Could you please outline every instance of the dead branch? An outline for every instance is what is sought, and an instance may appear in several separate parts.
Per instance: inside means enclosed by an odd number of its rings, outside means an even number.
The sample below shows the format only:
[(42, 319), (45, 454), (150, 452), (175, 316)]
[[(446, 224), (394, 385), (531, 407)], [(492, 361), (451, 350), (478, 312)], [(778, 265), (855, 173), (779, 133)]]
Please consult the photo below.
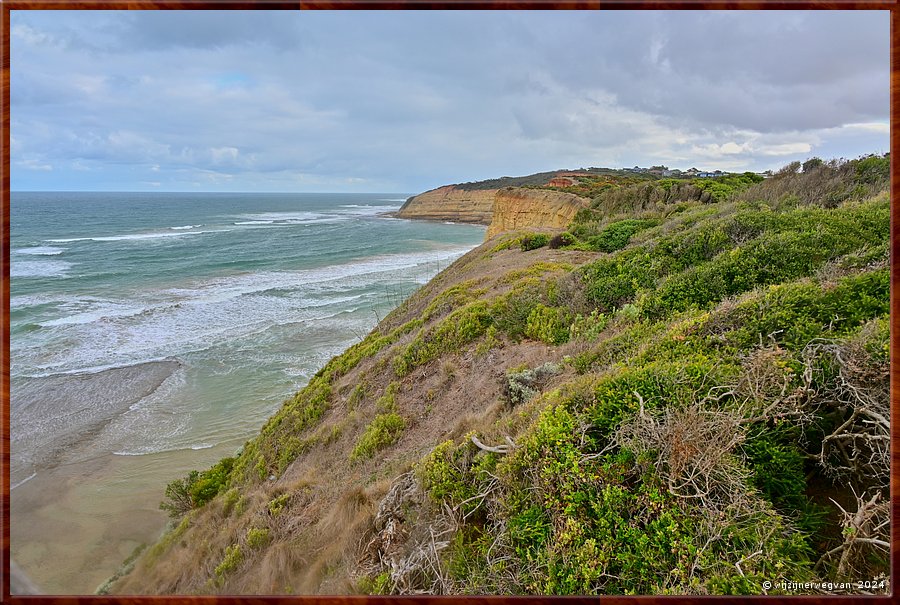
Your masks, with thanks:
[(508, 453), (517, 446), (509, 436), (504, 437), (507, 442), (507, 445), (488, 446), (484, 444), (473, 434), (471, 438), (472, 443), (482, 450), (495, 453), (504, 454)]
[(890, 546), (888, 531), (890, 520), (890, 511), (889, 502), (879, 502), (882, 492), (877, 492), (868, 500), (865, 495), (856, 496), (857, 511), (849, 512), (833, 499), (831, 500), (843, 514), (843, 528), (844, 542), (824, 554), (817, 563), (816, 567), (823, 565), (834, 556), (840, 554), (834, 577), (838, 579), (866, 571), (858, 568), (864, 564), (867, 552), (872, 548), (882, 549), (889, 552)]

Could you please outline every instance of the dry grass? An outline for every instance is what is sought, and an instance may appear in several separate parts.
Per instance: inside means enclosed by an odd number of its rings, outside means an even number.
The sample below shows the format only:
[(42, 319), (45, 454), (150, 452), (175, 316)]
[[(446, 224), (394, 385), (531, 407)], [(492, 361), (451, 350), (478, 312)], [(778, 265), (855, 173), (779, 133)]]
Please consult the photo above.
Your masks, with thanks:
[(740, 418), (731, 413), (720, 410), (705, 409), (699, 402), (683, 408), (667, 408), (660, 414), (651, 414), (645, 410), (643, 398), (635, 392), (640, 405), (638, 413), (618, 428), (608, 449), (624, 448), (635, 453), (638, 459), (653, 465), (667, 484), (670, 493), (679, 497), (693, 500), (704, 511), (721, 512), (748, 498), (747, 472), (732, 453), (745, 437)]
[[(408, 423), (399, 441), (377, 452), (373, 459), (349, 463), (349, 453), (375, 412), (375, 403), (396, 378), (390, 371), (390, 359), (415, 336), (415, 330), (334, 381), (335, 402), (309, 436), (316, 437), (316, 444), (299, 455), (279, 479), (241, 488), (242, 498), (226, 516), (221, 495), (194, 514), (191, 527), (157, 559), (142, 557), (134, 571), (111, 588), (112, 593), (209, 594), (301, 594), (353, 592), (359, 573), (359, 552), (371, 538), (379, 503), (390, 487), (390, 481), (427, 453), (427, 446), (490, 425), (508, 413), (500, 393), (508, 370), (524, 363), (534, 368), (548, 361), (558, 361), (565, 347), (555, 349), (534, 341), (514, 343), (501, 338), (490, 350), (447, 355), (422, 367), (400, 380), (395, 397), (396, 410)], [(583, 252), (543, 249), (527, 255), (515, 250), (503, 251), (488, 258), (489, 245), (469, 253), (470, 258), (446, 271), (381, 324), (382, 332), (417, 317), (435, 294), (455, 284), (471, 280), (492, 295), (510, 288), (501, 278), (509, 271), (525, 269), (541, 261), (577, 263)], [(396, 592), (453, 591), (438, 572), (445, 531), (453, 522), (440, 511), (428, 511), (430, 532), (406, 534), (402, 552), (395, 553), (391, 572)], [(239, 546), (242, 556), (234, 568), (215, 575), (229, 547)], [(246, 533), (250, 527), (268, 530), (269, 540), (263, 545), (249, 546)], [(285, 499), (278, 514), (273, 514), (269, 504), (282, 495)], [(466, 375), (465, 385), (457, 378)]]

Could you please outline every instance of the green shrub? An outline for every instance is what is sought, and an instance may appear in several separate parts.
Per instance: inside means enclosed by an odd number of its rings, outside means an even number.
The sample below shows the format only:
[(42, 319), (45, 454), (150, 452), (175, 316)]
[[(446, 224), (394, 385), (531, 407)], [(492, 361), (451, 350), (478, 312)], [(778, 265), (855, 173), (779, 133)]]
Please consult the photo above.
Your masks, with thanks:
[(362, 594), (381, 595), (387, 595), (391, 594), (394, 584), (389, 571), (386, 571), (373, 578), (369, 576), (365, 576), (358, 581), (357, 588), (358, 592)]
[(622, 249), (627, 245), (631, 237), (636, 233), (649, 227), (659, 224), (659, 220), (651, 219), (640, 220), (638, 219), (628, 219), (612, 223), (605, 227), (599, 234), (588, 239), (588, 243), (591, 249), (609, 253)]
[(543, 296), (543, 290), (537, 285), (529, 285), (514, 290), (505, 295), (497, 297), (493, 301), (490, 309), (492, 324), (499, 330), (506, 334), (512, 340), (517, 341), (524, 336), (528, 318), (533, 310), (539, 303)]
[(174, 519), (180, 518), (196, 506), (195, 505), (191, 492), (199, 477), (200, 473), (195, 470), (189, 473), (185, 478), (175, 480), (171, 482), (166, 486), (165, 493), (167, 500), (160, 503), (159, 508), (168, 512), (169, 516)]
[(609, 318), (606, 314), (600, 313), (595, 310), (587, 315), (578, 314), (575, 317), (569, 329), (569, 340), (577, 341), (591, 342), (597, 339), (602, 331), (609, 325)]
[(250, 549), (255, 549), (260, 548), (268, 544), (270, 537), (270, 532), (268, 528), (249, 528), (247, 532), (247, 544)]
[(215, 568), (214, 573), (220, 581), (229, 573), (237, 568), (243, 561), (243, 554), (239, 544), (234, 544), (226, 548), (224, 556), (219, 565)]
[(857, 327), (867, 320), (889, 313), (890, 271), (886, 268), (845, 277), (826, 289), (812, 281), (806, 280), (771, 286), (720, 314), (712, 315), (707, 325), (725, 333), (728, 340), (743, 349), (772, 339), (794, 350), (799, 350), (814, 338), (819, 337), (826, 331), (839, 335)]
[(542, 341), (550, 345), (558, 345), (567, 341), (569, 337), (570, 316), (566, 310), (558, 307), (549, 307), (542, 304), (537, 304), (528, 316), (524, 332), (525, 336), (529, 338)]
[(416, 367), (422, 366), (445, 353), (456, 351), (483, 335), (492, 322), (490, 311), (485, 301), (476, 301), (453, 312), (436, 326), (421, 330), (411, 343), (394, 358), (393, 364), (394, 370), (398, 377), (403, 377)]
[(638, 289), (652, 287), (655, 283), (655, 273), (649, 252), (639, 247), (619, 252), (611, 256), (583, 266), (580, 272), (587, 296), (599, 312), (609, 312), (632, 300)]
[(223, 515), (226, 517), (230, 516), (231, 512), (235, 510), (237, 504), (241, 497), (239, 490), (236, 488), (232, 488), (225, 492), (223, 499)]
[(459, 307), (472, 301), (480, 295), (484, 291), (475, 289), (476, 280), (469, 280), (453, 286), (445, 290), (438, 295), (434, 297), (422, 313), (422, 319), (427, 321), (433, 317), (444, 315)]
[(217, 494), (226, 489), (229, 479), (232, 470), (235, 462), (235, 458), (224, 458), (209, 469), (199, 474), (197, 480), (190, 489), (191, 497), (195, 507), (202, 506), (214, 498)]
[(805, 504), (806, 474), (804, 467), (806, 455), (797, 445), (801, 435), (797, 425), (787, 425), (781, 424), (774, 427), (757, 427), (750, 434), (742, 447), (753, 473), (752, 478), (753, 483), (777, 508), (791, 512), (799, 510)]
[(267, 510), (271, 516), (276, 516), (280, 515), (290, 502), (291, 496), (290, 494), (281, 494), (269, 501), (267, 505)]
[(870, 155), (861, 158), (855, 162), (855, 167), (857, 180), (864, 183), (875, 184), (882, 184), (887, 182), (890, 177), (890, 157), (886, 154), (884, 156)]
[(438, 445), (418, 465), (416, 471), (423, 487), (436, 502), (446, 501), (454, 507), (474, 495), (472, 491), (473, 487), (468, 480), (468, 469), (471, 462), (472, 456), (465, 446), (457, 447), (452, 440), (448, 440)]
[(549, 244), (550, 240), (550, 236), (542, 233), (538, 233), (534, 234), (523, 235), (520, 239), (520, 246), (523, 251), (528, 251), (540, 248)]
[(383, 395), (376, 401), (375, 406), (376, 410), (382, 413), (392, 412), (396, 411), (396, 396), (399, 391), (400, 386), (400, 382), (392, 381), (387, 387)]
[(371, 458), (375, 452), (398, 441), (406, 425), (406, 421), (399, 415), (395, 413), (378, 414), (368, 426), (352, 451), (350, 457), (351, 461), (361, 458)]
[(444, 503), (454, 508), (458, 507), (465, 516), (472, 517), (478, 510), (483, 510), (484, 499), (474, 498), (484, 486), (489, 483), (498, 461), (498, 454), (481, 452), (469, 441), (467, 436), (466, 440), (458, 446), (448, 440), (439, 445), (416, 465), (416, 473), (424, 489), (435, 502)]

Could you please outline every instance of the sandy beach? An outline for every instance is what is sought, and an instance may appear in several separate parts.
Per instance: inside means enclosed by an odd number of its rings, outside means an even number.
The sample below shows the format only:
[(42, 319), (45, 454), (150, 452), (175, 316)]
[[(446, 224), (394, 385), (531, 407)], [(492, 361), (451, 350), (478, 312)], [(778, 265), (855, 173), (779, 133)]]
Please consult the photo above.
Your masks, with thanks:
[(36, 476), (11, 492), (11, 551), (17, 563), (44, 594), (92, 594), (139, 545), (155, 542), (169, 519), (158, 507), (166, 483), (203, 463), (207, 465), (234, 452), (235, 444), (201, 451), (175, 451), (143, 456), (120, 456), (104, 454), (91, 459), (40, 470)]
[(16, 380), (11, 393), (11, 486), (20, 485), (34, 475), (56, 466), (94, 457), (97, 452), (91, 448), (92, 441), (111, 420), (154, 392), (181, 366), (176, 360), (166, 360), (110, 369), (94, 373), (66, 374)]
[(89, 373), (22, 379), (14, 390), (11, 417), (11, 551), (18, 564), (43, 593), (68, 594), (91, 594), (137, 546), (153, 541), (165, 526), (166, 517), (158, 507), (164, 485), (174, 477), (195, 467), (200, 456), (212, 462), (228, 452), (227, 446), (198, 452), (190, 449), (145, 456), (117, 456), (102, 445), (104, 429), (110, 422), (153, 393), (181, 367), (177, 361), (159, 361)]

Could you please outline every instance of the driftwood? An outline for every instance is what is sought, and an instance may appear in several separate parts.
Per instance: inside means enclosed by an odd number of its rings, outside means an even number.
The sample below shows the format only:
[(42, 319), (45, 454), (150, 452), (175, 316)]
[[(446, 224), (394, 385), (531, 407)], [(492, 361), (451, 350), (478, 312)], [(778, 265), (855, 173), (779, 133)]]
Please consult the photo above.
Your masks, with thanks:
[(472, 435), (471, 440), (477, 447), (485, 451), (502, 454), (508, 453), (517, 446), (513, 440), (508, 436), (504, 437), (507, 443), (506, 445), (488, 446), (484, 444), (474, 435)]

